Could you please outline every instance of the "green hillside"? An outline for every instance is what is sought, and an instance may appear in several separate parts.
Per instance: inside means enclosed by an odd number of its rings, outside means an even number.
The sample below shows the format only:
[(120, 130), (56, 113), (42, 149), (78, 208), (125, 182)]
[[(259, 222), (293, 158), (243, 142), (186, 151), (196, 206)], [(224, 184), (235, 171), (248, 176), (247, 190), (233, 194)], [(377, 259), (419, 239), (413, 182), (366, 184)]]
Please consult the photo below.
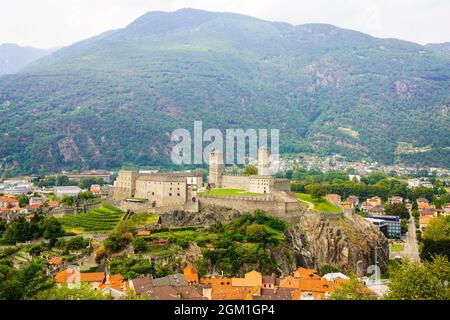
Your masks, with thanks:
[[(204, 128), (277, 128), (281, 130), (282, 152), (340, 153), (354, 159), (368, 156), (383, 163), (402, 161), (450, 167), (449, 128), (450, 56), (410, 42), (378, 39), (358, 32), (340, 29), (330, 25), (311, 24), (298, 26), (269, 22), (241, 15), (185, 9), (170, 13), (151, 11), (125, 28), (107, 33), (60, 50), (42, 59), (19, 74), (0, 77), (0, 113), (5, 116), (0, 117), (0, 165), (18, 172), (42, 172), (65, 169), (116, 168), (125, 164), (146, 165), (168, 164), (171, 147), (169, 139), (171, 130), (182, 127), (192, 131), (194, 120), (203, 120)], [(426, 153), (400, 154), (395, 152), (400, 142), (411, 144), (415, 147), (432, 147)]]

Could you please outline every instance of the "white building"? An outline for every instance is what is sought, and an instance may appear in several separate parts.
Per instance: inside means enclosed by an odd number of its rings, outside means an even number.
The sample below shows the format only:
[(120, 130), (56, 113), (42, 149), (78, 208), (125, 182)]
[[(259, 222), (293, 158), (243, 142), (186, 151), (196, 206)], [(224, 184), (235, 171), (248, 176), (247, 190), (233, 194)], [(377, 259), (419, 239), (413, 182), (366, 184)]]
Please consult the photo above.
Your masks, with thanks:
[(81, 191), (82, 193), (82, 189), (76, 186), (64, 186), (60, 187), (55, 187), (53, 191), (54, 195), (59, 198), (63, 198), (65, 196), (70, 196), (74, 197), (78, 195)]
[(420, 187), (420, 180), (418, 179), (409, 179), (408, 182), (408, 187), (412, 188), (419, 187)]

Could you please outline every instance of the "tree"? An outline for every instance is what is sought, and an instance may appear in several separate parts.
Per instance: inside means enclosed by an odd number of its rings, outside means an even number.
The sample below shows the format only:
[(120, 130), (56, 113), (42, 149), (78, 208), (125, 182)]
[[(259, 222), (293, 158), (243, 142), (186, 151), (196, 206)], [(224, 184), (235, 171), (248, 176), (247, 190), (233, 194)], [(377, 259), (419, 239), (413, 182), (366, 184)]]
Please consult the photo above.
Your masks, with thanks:
[(80, 236), (71, 239), (66, 242), (65, 247), (68, 250), (78, 250), (85, 249), (89, 244), (89, 240), (84, 238)]
[(13, 300), (28, 299), (34, 297), (38, 292), (49, 289), (53, 286), (53, 280), (43, 272), (46, 261), (42, 259), (36, 259), (31, 261), (28, 265), (18, 271), (10, 272), (8, 276), (0, 282), (0, 300)]
[(77, 200), (83, 201), (87, 201), (95, 198), (95, 196), (91, 193), (93, 192), (87, 191), (85, 192), (80, 192), (77, 197), (79, 199)]
[(257, 167), (252, 165), (249, 165), (245, 167), (243, 172), (244, 176), (248, 176), (257, 175), (258, 173), (258, 171)]
[(92, 290), (87, 284), (82, 284), (80, 288), (69, 288), (66, 286), (59, 287), (61, 288), (56, 287), (40, 292), (35, 296), (35, 299), (40, 300), (106, 300), (110, 299), (100, 291)]
[(310, 194), (313, 199), (322, 199), (327, 193), (326, 187), (324, 185), (318, 184), (314, 184), (306, 187)]
[(62, 198), (61, 203), (67, 206), (73, 206), (75, 204), (76, 200), (76, 198), (75, 197), (66, 195)]
[(432, 262), (425, 262), (423, 265), (419, 263), (410, 263), (406, 262), (401, 264), (395, 269), (389, 272), (390, 276), (390, 280), (388, 285), (389, 291), (385, 298), (392, 300), (446, 300), (450, 299), (450, 293), (448, 285), (450, 278), (450, 267), (447, 257), (433, 258)]
[(257, 243), (263, 242), (266, 240), (268, 233), (266, 229), (263, 225), (252, 223), (254, 224), (249, 225), (246, 230), (246, 234), (249, 240), (249, 241), (254, 242), (259, 242)]
[(394, 216), (398, 216), (402, 219), (409, 219), (410, 215), (409, 216), (409, 212), (405, 204), (403, 203), (392, 203), (394, 204), (390, 204), (385, 207), (385, 214), (387, 215)]
[(61, 224), (57, 219), (53, 217), (49, 217), (44, 220), (43, 225), (43, 235), (45, 239), (57, 238), (63, 236), (65, 232), (64, 231)]
[(134, 250), (135, 253), (145, 252), (146, 251), (148, 247), (146, 242), (144, 238), (137, 238), (133, 240), (132, 243)]
[(440, 255), (444, 255), (450, 260), (450, 217), (441, 216), (432, 219), (425, 229), (422, 235), (421, 251), (421, 255), (422, 259), (427, 260), (431, 260), (433, 256)]
[(24, 194), (23, 194), (16, 196), (16, 198), (19, 202), (19, 206), (23, 208), (29, 205), (29, 201), (28, 197)]
[(126, 246), (129, 241), (128, 239), (124, 238), (122, 234), (111, 234), (104, 242), (104, 247), (112, 251), (118, 251), (122, 249)]
[(331, 273), (335, 273), (340, 271), (339, 270), (335, 265), (327, 264), (323, 264), (325, 265), (320, 266), (319, 271), (319, 275), (322, 277), (327, 274)]
[(375, 299), (373, 292), (369, 290), (361, 283), (359, 281), (356, 277), (352, 277), (350, 280), (343, 282), (336, 286), (335, 290), (329, 297), (330, 300), (371, 300)]

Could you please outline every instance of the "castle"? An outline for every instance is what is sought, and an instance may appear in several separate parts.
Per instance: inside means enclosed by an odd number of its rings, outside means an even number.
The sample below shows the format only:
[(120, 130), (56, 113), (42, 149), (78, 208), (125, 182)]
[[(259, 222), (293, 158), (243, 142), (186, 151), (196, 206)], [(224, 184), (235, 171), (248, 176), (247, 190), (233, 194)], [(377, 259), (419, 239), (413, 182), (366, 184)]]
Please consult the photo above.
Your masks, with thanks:
[(258, 174), (250, 176), (225, 174), (224, 153), (214, 152), (210, 154), (209, 166), (208, 189), (234, 189), (243, 190), (247, 195), (216, 196), (200, 192), (203, 187), (203, 177), (200, 173), (184, 172), (160, 173), (150, 173), (134, 171), (120, 171), (115, 184), (114, 199), (121, 202), (122, 210), (161, 212), (173, 210), (184, 210), (192, 212), (197, 212), (208, 206), (220, 206), (242, 211), (252, 211), (258, 209), (264, 210), (271, 214), (280, 215), (297, 212), (301, 209), (297, 200), (290, 193), (290, 184), (289, 180), (276, 179), (271, 174), (271, 159), (269, 149), (265, 147), (258, 149)]
[(224, 175), (225, 168), (223, 158), (223, 153), (215, 152), (211, 153), (209, 165), (209, 177), (208, 181), (212, 187), (219, 189), (237, 189), (244, 190), (251, 193), (262, 194), (269, 194), (274, 192), (272, 191), (290, 191), (290, 184), (288, 180), (276, 179), (271, 175), (270, 153), (267, 147), (261, 147), (258, 152), (258, 175), (251, 176), (235, 175)]

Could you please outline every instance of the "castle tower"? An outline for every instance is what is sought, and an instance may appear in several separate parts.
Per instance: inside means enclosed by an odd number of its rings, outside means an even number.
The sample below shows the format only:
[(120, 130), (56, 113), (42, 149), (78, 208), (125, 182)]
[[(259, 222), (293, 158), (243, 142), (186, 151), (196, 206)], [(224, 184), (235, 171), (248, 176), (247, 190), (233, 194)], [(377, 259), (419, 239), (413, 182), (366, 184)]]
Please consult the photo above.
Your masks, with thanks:
[(216, 188), (220, 188), (222, 183), (222, 177), (224, 173), (225, 169), (224, 162), (224, 154), (219, 152), (213, 152), (210, 154), (209, 163), (209, 176), (208, 181), (211, 185), (212, 183)]
[(270, 151), (268, 147), (264, 146), (265, 147), (261, 147), (258, 151), (258, 175), (266, 176), (271, 175), (270, 164)]

